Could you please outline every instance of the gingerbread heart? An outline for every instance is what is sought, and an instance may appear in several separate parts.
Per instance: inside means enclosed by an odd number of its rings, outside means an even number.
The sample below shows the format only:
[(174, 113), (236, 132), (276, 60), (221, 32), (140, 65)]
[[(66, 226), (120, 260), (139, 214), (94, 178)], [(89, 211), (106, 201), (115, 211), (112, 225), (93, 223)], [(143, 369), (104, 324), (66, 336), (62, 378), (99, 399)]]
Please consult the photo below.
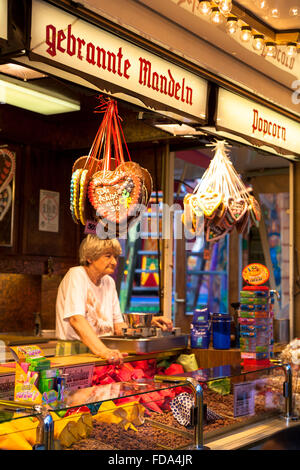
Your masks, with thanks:
[(227, 203), (229, 212), (233, 220), (237, 222), (242, 219), (248, 208), (248, 206), (246, 200), (242, 198), (237, 198), (229, 197)]
[(203, 211), (200, 206), (198, 200), (197, 196), (196, 194), (192, 194), (189, 199), (189, 203), (193, 212), (197, 218), (203, 216)]
[(137, 206), (141, 204), (143, 196), (142, 185), (143, 187), (143, 181), (140, 176), (131, 172), (124, 165), (126, 164), (121, 164), (114, 171), (108, 170), (102, 170), (94, 174), (88, 186), (88, 196), (91, 204), (97, 212), (98, 217), (112, 223), (122, 224), (127, 219), (136, 214)]
[(226, 218), (226, 213), (228, 209), (226, 204), (222, 201), (221, 203), (215, 212), (215, 215), (213, 221), (215, 226), (223, 227), (223, 223), (225, 216)]
[(193, 220), (195, 214), (193, 213), (192, 208), (190, 203), (190, 199), (194, 196), (191, 194), (186, 194), (183, 201), (184, 205), (184, 211), (181, 217), (182, 222), (190, 233), (194, 235), (195, 233), (194, 227)]
[(76, 169), (72, 174), (70, 188), (70, 208), (72, 217), (75, 223), (77, 223), (80, 218), (79, 209), (80, 185), (81, 176), (84, 169)]
[(15, 158), (13, 153), (6, 149), (0, 149), (0, 192), (1, 192), (8, 186), (12, 179), (14, 175), (15, 171)]
[(12, 192), (11, 187), (9, 184), (4, 190), (0, 192), (0, 220), (1, 222), (4, 218), (11, 205), (12, 199)]
[(224, 228), (221, 228), (212, 224), (208, 224), (206, 228), (206, 238), (207, 242), (215, 242), (222, 238), (228, 233), (228, 229)]
[(236, 227), (237, 231), (239, 234), (243, 234), (246, 230), (248, 228), (248, 224), (250, 215), (249, 210), (247, 210), (242, 218), (242, 219), (239, 220), (239, 222), (237, 222)]
[(206, 217), (211, 219), (214, 217), (216, 209), (218, 208), (222, 201), (222, 195), (216, 192), (208, 191), (207, 192), (199, 194), (198, 196), (198, 200), (200, 208), (203, 210), (204, 214)]

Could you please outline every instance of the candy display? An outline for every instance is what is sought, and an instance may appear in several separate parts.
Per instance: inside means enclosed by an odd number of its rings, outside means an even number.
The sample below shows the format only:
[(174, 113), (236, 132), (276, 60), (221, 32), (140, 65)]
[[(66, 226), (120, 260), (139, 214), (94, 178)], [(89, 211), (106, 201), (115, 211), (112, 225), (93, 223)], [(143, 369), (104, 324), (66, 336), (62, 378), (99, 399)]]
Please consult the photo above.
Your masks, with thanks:
[(57, 368), (51, 369), (51, 361), (45, 357), (43, 351), (36, 345), (21, 346), (11, 347), (11, 351), (17, 360), (16, 367), (14, 401), (27, 401), (38, 404), (56, 404), (64, 400), (64, 383), (65, 379)]
[[(147, 206), (153, 187), (152, 178), (149, 172), (138, 164), (131, 161), (128, 149), (124, 138), (117, 107), (117, 103), (113, 100), (100, 98), (100, 104), (97, 108), (98, 112), (105, 113), (88, 156), (81, 157), (75, 161), (72, 171), (70, 190), (70, 208), (73, 220), (84, 225), (91, 219), (101, 224), (108, 234), (112, 229), (115, 235), (119, 235), (127, 230), (129, 224), (140, 216)], [(123, 151), (123, 143), (127, 150), (129, 161), (125, 161)]]
[(243, 269), (243, 279), (251, 285), (244, 286), (240, 294), (240, 309), (239, 313), (241, 357), (245, 364), (268, 364), (273, 351), (273, 321), (274, 317), (273, 306), (274, 292), (270, 290), (266, 285), (260, 285), (268, 280), (269, 276), (268, 268), (258, 263), (254, 263)]
[(196, 236), (200, 235), (204, 230), (205, 237), (207, 242), (216, 242), (230, 232), (235, 228), (241, 234), (247, 231), (250, 222), (258, 226), (261, 219), (261, 211), (257, 201), (244, 184), (234, 168), (227, 154), (226, 141), (219, 141), (214, 144), (215, 151), (215, 155), (200, 182), (194, 190), (193, 194), (187, 194), (184, 199), (184, 210), (182, 221), (190, 232)]

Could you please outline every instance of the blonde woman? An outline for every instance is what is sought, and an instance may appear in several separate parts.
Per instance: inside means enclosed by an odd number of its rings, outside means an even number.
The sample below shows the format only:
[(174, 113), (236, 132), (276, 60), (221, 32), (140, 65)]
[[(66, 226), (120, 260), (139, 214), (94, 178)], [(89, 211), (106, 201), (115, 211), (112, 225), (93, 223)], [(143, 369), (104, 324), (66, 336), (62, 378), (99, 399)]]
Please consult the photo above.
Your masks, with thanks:
[[(108, 349), (99, 338), (101, 336), (122, 335), (122, 329), (127, 326), (123, 320), (114, 280), (111, 276), (114, 272), (117, 265), (118, 258), (122, 251), (120, 244), (116, 239), (101, 240), (95, 235), (88, 235), (81, 243), (79, 251), (80, 265), (69, 269), (59, 286), (56, 304), (56, 337), (60, 340), (79, 340), (87, 346), (92, 353), (105, 359), (110, 363), (122, 363), (127, 353), (122, 353), (118, 350)], [(171, 329), (173, 323), (161, 317), (155, 317), (153, 321), (155, 326)]]

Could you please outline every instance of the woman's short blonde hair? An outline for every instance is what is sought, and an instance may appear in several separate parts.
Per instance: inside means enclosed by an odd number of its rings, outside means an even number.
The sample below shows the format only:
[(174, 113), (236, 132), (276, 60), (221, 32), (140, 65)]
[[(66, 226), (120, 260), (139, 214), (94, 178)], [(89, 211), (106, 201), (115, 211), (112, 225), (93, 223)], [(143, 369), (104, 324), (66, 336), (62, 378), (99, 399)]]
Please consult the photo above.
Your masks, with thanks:
[(92, 235), (90, 234), (81, 242), (79, 250), (79, 257), (80, 265), (86, 266), (90, 264), (90, 262), (96, 261), (99, 257), (108, 251), (112, 251), (115, 256), (118, 256), (122, 254), (122, 249), (120, 244), (117, 239), (101, 239), (96, 235)]

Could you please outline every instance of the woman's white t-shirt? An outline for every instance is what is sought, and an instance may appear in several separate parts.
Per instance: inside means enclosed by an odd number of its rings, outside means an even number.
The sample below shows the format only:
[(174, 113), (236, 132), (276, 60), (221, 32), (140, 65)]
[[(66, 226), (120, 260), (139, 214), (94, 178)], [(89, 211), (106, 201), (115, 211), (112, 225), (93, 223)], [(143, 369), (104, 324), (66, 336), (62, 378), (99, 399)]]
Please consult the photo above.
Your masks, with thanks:
[(76, 315), (83, 315), (87, 320), (97, 335), (98, 336), (109, 336), (114, 334), (114, 323), (118, 323), (123, 322), (119, 301), (114, 281), (111, 276), (107, 275), (103, 276), (100, 285), (96, 286), (89, 277), (84, 267), (78, 266), (70, 269), (60, 283), (56, 303), (56, 338), (63, 340), (79, 340), (80, 338), (72, 327), (69, 322), (70, 317)]

